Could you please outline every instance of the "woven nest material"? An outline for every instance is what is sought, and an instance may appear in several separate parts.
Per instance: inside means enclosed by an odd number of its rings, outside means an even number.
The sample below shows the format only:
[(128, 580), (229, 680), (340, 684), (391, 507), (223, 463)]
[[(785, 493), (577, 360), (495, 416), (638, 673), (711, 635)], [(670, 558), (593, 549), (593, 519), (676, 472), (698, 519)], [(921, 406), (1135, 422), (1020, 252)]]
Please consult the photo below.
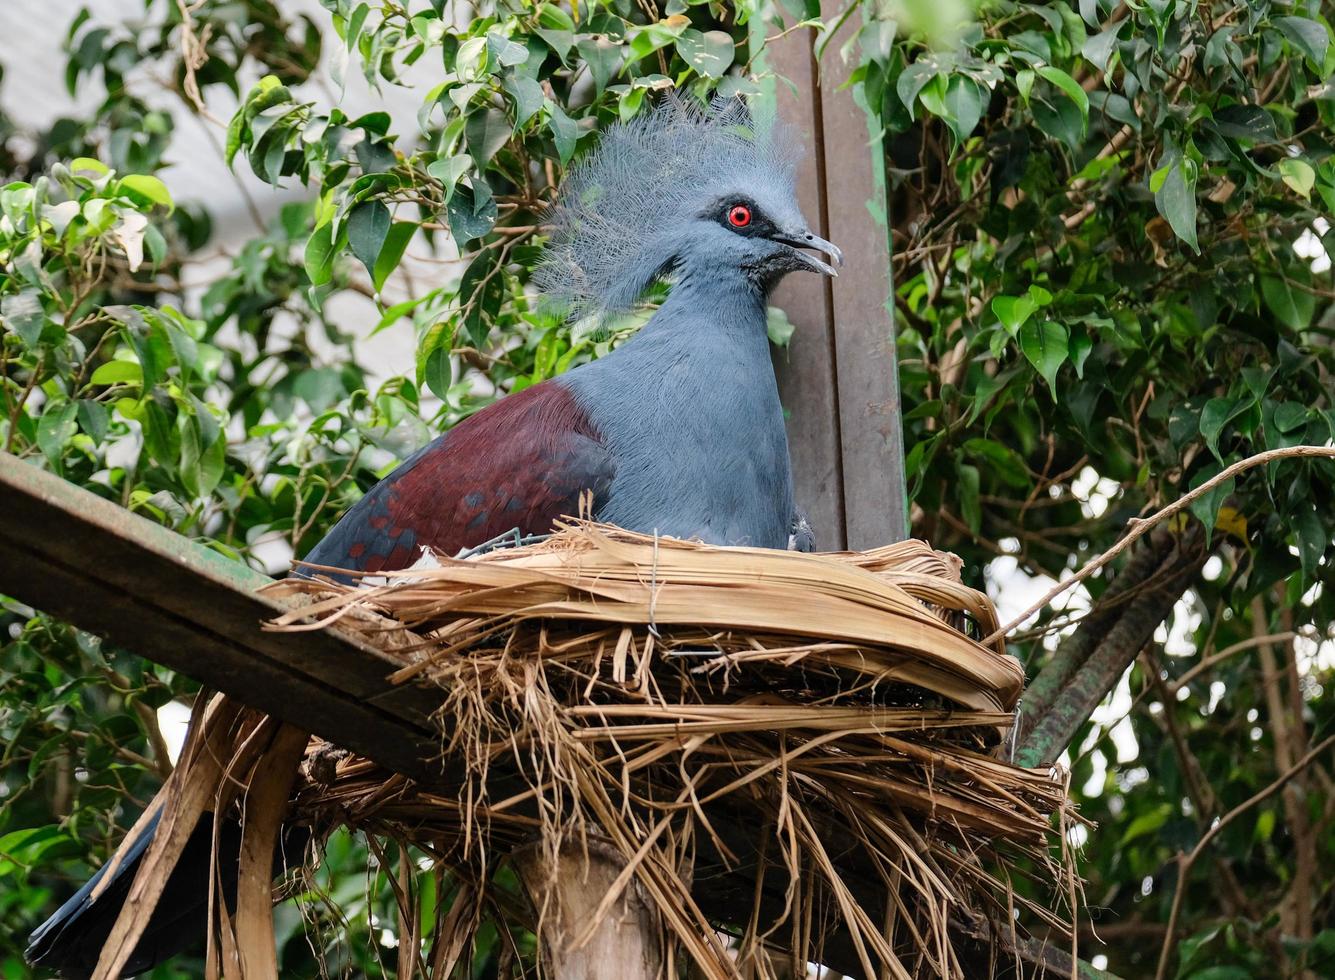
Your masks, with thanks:
[(271, 624), (275, 629), (302, 629), (339, 621), (403, 663), (393, 680), (440, 689), (441, 758), (459, 783), (449, 793), (391, 776), (365, 760), (310, 749), (296, 807), (313, 824), (341, 823), (427, 847), (478, 888), (512, 849), (539, 839), (549, 848), (593, 834), (621, 855), (677, 945), (705, 977), (771, 976), (822, 958), (869, 976), (978, 976), (979, 956), (1011, 960), (1028, 930), (1047, 939), (1067, 936), (1077, 887), (1062, 835), (1074, 816), (1061, 773), (1022, 769), (1004, 761), (1004, 747), (1023, 683), (1023, 668), (1003, 647), (978, 643), (998, 626), (991, 601), (961, 583), (959, 561), (914, 540), (866, 552), (817, 555), (707, 546), (574, 521), (545, 541), (381, 576), (355, 586), (294, 577), (278, 588), (310, 595), (307, 604)]

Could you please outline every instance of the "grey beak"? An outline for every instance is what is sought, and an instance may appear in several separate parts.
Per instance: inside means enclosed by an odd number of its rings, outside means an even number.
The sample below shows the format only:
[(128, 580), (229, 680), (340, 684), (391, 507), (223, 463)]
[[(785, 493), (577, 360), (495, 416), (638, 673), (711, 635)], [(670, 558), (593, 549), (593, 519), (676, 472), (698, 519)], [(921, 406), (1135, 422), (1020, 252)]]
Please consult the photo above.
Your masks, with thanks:
[(803, 230), (793, 234), (782, 234), (774, 236), (775, 240), (792, 247), (803, 262), (810, 270), (832, 277), (837, 277), (838, 273), (834, 267), (804, 250), (814, 249), (830, 257), (836, 265), (842, 266), (844, 261), (841, 250), (832, 243), (815, 235), (809, 231)]

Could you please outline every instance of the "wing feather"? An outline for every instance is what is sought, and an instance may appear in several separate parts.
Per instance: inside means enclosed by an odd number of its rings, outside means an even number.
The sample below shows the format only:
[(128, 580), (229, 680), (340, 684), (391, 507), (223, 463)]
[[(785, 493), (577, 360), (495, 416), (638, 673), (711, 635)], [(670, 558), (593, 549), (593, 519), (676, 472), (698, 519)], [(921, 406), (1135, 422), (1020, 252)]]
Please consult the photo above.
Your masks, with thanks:
[(385, 571), (408, 567), (418, 559), (422, 546), (451, 555), (516, 528), (523, 534), (548, 532), (556, 518), (577, 513), (581, 493), (592, 492), (596, 507), (610, 486), (614, 470), (609, 452), (570, 391), (555, 381), (548, 381), (504, 398), (462, 422), (415, 454), (368, 492), (305, 558), (314, 564), (364, 571)]

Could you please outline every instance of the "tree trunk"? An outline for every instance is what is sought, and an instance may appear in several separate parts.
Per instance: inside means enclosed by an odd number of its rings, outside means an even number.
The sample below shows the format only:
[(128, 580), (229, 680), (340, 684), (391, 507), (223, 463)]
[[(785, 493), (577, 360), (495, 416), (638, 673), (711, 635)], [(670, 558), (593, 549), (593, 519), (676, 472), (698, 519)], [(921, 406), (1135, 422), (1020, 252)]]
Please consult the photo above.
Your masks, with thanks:
[(662, 922), (632, 877), (600, 917), (600, 909), (626, 865), (622, 856), (608, 844), (590, 838), (585, 846), (572, 842), (563, 844), (555, 860), (540, 843), (521, 848), (513, 856), (514, 865), (536, 911), (546, 976), (554, 980), (661, 980), (666, 976)]

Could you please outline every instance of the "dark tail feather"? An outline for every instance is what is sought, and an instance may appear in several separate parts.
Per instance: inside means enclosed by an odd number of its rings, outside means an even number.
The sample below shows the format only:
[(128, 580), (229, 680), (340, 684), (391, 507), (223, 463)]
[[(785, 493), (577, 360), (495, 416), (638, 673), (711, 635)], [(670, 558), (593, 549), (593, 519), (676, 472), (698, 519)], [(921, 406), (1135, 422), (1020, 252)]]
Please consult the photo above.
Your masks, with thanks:
[[(106, 888), (95, 900), (90, 895), (106, 874), (107, 866), (102, 867), (78, 892), (32, 934), (25, 956), (32, 965), (56, 971), (60, 976), (75, 980), (90, 977), (159, 823), (156, 815), (131, 845)], [(125, 968), (124, 977), (140, 973), (191, 946), (202, 943), (207, 931), (207, 907), (212, 847), (213, 815), (205, 812), (195, 828), (167, 882), (150, 922)], [(220, 830), (220, 866), (224, 899), (229, 908), (234, 907), (241, 828), (237, 821), (227, 820)]]

